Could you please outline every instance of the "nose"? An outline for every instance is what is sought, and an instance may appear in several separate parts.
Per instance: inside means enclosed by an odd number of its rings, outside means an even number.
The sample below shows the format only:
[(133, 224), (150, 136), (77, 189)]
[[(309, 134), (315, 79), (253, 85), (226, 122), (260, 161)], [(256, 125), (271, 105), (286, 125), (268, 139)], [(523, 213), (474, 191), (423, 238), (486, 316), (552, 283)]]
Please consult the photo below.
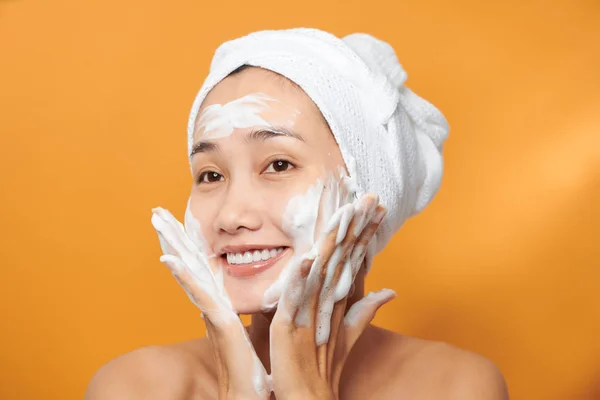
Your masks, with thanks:
[(233, 235), (239, 234), (244, 231), (248, 230), (252, 231), (260, 229), (262, 225), (262, 219), (259, 204), (257, 197), (252, 195), (252, 190), (251, 185), (244, 184), (240, 182), (231, 182), (228, 188), (222, 205), (215, 219), (213, 229), (218, 233), (227, 233)]

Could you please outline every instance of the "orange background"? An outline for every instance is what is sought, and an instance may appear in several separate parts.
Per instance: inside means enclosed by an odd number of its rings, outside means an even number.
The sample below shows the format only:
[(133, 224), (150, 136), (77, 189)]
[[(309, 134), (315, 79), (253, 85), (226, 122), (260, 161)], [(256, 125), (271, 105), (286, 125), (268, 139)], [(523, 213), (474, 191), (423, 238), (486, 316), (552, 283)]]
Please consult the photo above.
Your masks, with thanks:
[(513, 399), (600, 399), (600, 4), (597, 0), (500, 2), (423, 0), (407, 1), (306, 0), (295, 3), (271, 0), (241, 1), (32, 1), (0, 1), (0, 139), (2, 254), (0, 282), (0, 399), (80, 399), (92, 374), (104, 363), (122, 353), (144, 345), (172, 343), (205, 335), (199, 313), (158, 260), (160, 249), (150, 222), (150, 208), (159, 204), (182, 216), (191, 182), (186, 157), (185, 125), (194, 95), (205, 77), (212, 53), (221, 42), (257, 29), (314, 26), (342, 35), (363, 30), (392, 43), (409, 75), (408, 86), (441, 108), (453, 128), (445, 151), (446, 171), (441, 192), (423, 214), (407, 223), (377, 260), (367, 286), (394, 288), (400, 296), (377, 315), (376, 323), (405, 334), (446, 341), (487, 356), (503, 370)]

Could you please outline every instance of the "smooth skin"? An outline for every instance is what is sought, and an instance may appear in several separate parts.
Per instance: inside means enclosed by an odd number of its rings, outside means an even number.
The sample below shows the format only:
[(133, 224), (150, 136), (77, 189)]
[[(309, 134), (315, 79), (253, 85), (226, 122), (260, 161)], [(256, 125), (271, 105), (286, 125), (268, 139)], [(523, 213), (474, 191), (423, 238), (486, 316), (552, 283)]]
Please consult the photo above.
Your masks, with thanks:
[[(155, 399), (263, 399), (252, 387), (254, 369), (251, 359), (256, 356), (272, 376), (274, 391), (270, 398), (285, 399), (457, 399), (499, 400), (509, 398), (502, 374), (493, 363), (478, 355), (441, 343), (412, 338), (369, 325), (377, 309), (394, 297), (388, 292), (364, 297), (364, 254), (355, 253), (371, 240), (379, 225), (377, 196), (366, 195), (355, 209), (370, 216), (369, 222), (356, 236), (353, 229), (359, 218), (353, 218), (347, 234), (341, 244), (343, 254), (355, 262), (355, 284), (349, 295), (335, 304), (332, 315), (330, 340), (319, 347), (315, 341), (316, 316), (321, 304), (319, 294), (327, 268), (334, 268), (334, 279), (340, 276), (341, 264), (329, 265), (325, 262), (334, 251), (337, 226), (320, 240), (320, 263), (307, 258), (295, 270), (293, 282), (301, 288), (302, 302), (294, 301), (291, 292), (284, 291), (280, 305), (275, 312), (260, 312), (261, 296), (293, 256), (293, 248), (271, 268), (255, 277), (242, 279), (225, 275), (225, 287), (235, 308), (252, 315), (252, 323), (245, 334), (240, 324), (234, 330), (219, 318), (203, 313), (210, 337), (166, 346), (152, 346), (136, 350), (109, 362), (98, 371), (90, 382), (86, 395), (86, 400)], [(190, 197), (191, 211), (200, 224), (208, 246), (214, 251), (232, 243), (271, 243), (274, 247), (291, 246), (291, 240), (281, 230), (281, 214), (290, 197), (302, 193), (326, 171), (333, 171), (344, 164), (338, 147), (323, 118), (308, 96), (290, 82), (275, 74), (258, 68), (249, 68), (224, 80), (212, 90), (203, 105), (222, 104), (250, 93), (266, 93), (302, 111), (293, 128), (303, 136), (303, 144), (294, 138), (282, 137), (256, 142), (245, 140), (246, 129), (215, 141), (219, 146), (218, 151), (193, 155), (192, 170), (195, 182)], [(168, 265), (177, 280), (197, 304), (212, 301), (181, 266)], [(296, 324), (294, 316), (305, 305), (309, 305), (311, 325)], [(205, 178), (207, 171), (217, 173), (209, 183)], [(273, 170), (273, 161), (287, 162)]]

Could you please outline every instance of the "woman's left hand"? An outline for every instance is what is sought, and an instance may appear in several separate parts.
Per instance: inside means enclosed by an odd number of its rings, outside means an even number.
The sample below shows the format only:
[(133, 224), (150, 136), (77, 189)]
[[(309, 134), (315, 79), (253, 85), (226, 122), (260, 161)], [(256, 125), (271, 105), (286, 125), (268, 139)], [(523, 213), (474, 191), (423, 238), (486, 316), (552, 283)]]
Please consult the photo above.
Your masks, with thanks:
[(286, 284), (270, 328), (270, 346), (272, 383), (277, 399), (338, 399), (340, 376), (347, 357), (354, 344), (373, 318), (377, 309), (394, 298), (395, 294), (392, 290), (386, 289), (368, 295), (352, 305), (346, 314), (346, 309), (350, 287), (365, 258), (367, 248), (385, 215), (385, 208), (378, 204), (378, 197), (366, 194), (354, 204), (343, 206), (333, 218), (317, 244), (318, 254), (307, 253), (296, 262)]

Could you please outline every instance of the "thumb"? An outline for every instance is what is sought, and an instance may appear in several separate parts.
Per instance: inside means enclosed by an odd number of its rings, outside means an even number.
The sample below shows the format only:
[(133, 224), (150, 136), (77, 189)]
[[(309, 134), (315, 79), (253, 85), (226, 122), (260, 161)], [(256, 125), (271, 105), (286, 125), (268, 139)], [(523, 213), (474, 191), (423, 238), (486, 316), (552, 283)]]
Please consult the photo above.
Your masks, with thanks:
[(377, 311), (380, 307), (394, 299), (396, 297), (396, 293), (390, 289), (383, 289), (376, 292), (371, 292), (350, 307), (344, 318), (344, 325), (346, 328), (346, 344), (351, 348), (367, 326), (373, 319)]

